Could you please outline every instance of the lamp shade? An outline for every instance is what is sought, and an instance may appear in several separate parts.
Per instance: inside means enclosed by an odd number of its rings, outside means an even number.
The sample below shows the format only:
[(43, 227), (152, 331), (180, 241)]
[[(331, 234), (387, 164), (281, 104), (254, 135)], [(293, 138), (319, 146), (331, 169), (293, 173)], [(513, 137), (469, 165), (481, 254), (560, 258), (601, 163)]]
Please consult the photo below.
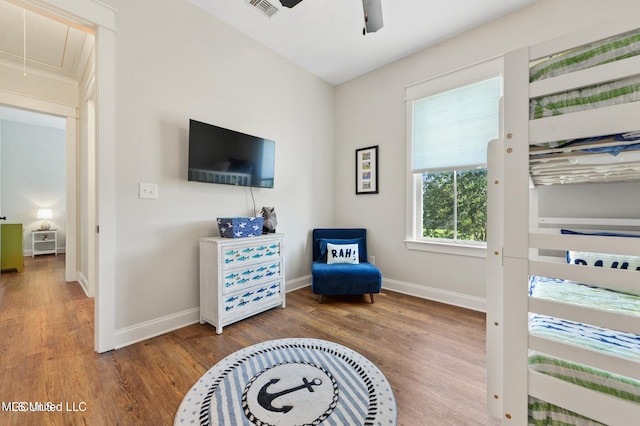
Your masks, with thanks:
[(37, 216), (38, 219), (51, 219), (52, 217), (52, 209), (48, 209), (44, 208), (46, 209), (38, 209)]

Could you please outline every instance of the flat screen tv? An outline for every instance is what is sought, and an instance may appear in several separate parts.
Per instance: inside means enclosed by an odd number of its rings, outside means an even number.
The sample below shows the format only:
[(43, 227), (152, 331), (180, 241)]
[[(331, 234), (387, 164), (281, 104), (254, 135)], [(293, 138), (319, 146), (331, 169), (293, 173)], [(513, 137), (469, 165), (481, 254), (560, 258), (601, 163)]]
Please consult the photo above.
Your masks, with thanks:
[(274, 188), (275, 145), (273, 141), (190, 119), (189, 131), (188, 181), (266, 188)]

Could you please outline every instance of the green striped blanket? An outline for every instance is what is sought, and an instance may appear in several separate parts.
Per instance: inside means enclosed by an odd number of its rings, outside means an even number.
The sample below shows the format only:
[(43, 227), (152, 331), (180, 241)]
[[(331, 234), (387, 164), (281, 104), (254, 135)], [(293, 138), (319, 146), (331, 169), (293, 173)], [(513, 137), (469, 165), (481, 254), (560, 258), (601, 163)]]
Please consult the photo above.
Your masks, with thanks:
[(639, 101), (640, 99), (640, 77), (632, 77), (595, 86), (591, 86), (567, 92), (531, 99), (530, 104), (530, 119), (536, 119), (592, 109)]
[(584, 69), (635, 56), (640, 54), (640, 29), (626, 33), (565, 52), (552, 57), (538, 63), (530, 67), (530, 81), (536, 81)]
[[(529, 357), (529, 368), (590, 389), (632, 401), (640, 404), (640, 382), (624, 377), (582, 365), (550, 357), (537, 353), (531, 353)], [(598, 425), (602, 424), (570, 411), (529, 396), (529, 425), (541, 426)]]
[[(635, 77), (601, 85), (593, 86), (567, 92), (532, 99), (530, 105), (530, 119), (535, 119), (589, 109), (597, 108), (636, 101), (640, 100), (640, 79)], [(530, 69), (530, 81), (536, 81), (588, 68), (631, 57), (640, 54), (640, 29), (614, 38), (598, 42), (557, 55), (534, 65)]]

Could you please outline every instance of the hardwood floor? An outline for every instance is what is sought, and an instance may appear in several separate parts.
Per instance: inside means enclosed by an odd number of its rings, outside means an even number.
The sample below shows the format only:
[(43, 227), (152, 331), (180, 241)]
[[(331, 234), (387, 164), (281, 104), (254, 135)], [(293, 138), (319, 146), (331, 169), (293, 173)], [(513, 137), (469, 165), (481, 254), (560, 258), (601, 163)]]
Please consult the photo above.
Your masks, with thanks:
[[(215, 363), (235, 351), (266, 340), (289, 337), (306, 337), (330, 340), (354, 349), (368, 358), (385, 374), (393, 388), (398, 404), (398, 425), (498, 425), (499, 421), (488, 416), (485, 401), (485, 314), (386, 291), (376, 297), (376, 304), (370, 304), (368, 296), (348, 297), (326, 297), (321, 305), (308, 288), (287, 293), (287, 309), (277, 308), (227, 327), (222, 335), (216, 335), (213, 326), (196, 324), (146, 341), (104, 354), (96, 354), (93, 349), (94, 300), (86, 298), (79, 283), (64, 283), (64, 255), (25, 258), (25, 273), (3, 273), (0, 281), (0, 425), (170, 425), (185, 393)], [(29, 412), (35, 403), (50, 403), (54, 411)]]

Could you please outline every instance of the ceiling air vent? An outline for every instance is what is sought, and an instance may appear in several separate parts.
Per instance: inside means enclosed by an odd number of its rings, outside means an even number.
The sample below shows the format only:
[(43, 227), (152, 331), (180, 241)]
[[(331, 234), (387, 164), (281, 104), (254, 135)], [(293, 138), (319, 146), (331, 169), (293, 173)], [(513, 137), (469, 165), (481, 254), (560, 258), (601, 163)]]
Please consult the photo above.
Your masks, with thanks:
[(273, 4), (266, 0), (248, 0), (249, 3), (267, 16), (270, 17), (274, 15), (279, 9), (274, 6)]

